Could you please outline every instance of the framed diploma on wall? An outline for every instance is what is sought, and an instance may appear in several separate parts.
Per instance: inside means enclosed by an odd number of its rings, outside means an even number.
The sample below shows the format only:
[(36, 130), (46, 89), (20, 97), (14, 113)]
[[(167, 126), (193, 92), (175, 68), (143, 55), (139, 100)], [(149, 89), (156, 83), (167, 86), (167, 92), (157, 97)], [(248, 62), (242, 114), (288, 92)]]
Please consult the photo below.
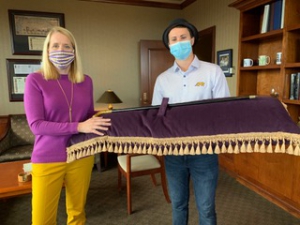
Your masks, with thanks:
[(10, 28), (12, 44), (12, 49), (13, 55), (41, 55), (44, 41), (49, 30), (54, 26), (58, 26), (65, 27), (64, 14), (61, 13), (43, 12), (23, 11), (19, 10), (8, 10), (9, 16)]
[(23, 101), (24, 90), (25, 86), (25, 81), (28, 74), (36, 71), (40, 69), (41, 65), (41, 60), (35, 59), (6, 59), (7, 68), (9, 97), (10, 102), (19, 101)]

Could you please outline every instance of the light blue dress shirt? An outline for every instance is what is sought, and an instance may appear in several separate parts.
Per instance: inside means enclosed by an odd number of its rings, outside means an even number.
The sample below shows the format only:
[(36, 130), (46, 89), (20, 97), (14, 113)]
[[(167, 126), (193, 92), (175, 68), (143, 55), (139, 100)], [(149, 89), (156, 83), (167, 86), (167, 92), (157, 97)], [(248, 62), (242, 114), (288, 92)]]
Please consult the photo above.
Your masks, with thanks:
[(152, 105), (160, 105), (164, 97), (169, 99), (170, 104), (193, 101), (216, 98), (229, 97), (230, 93), (226, 79), (225, 75), (221, 69), (218, 65), (202, 61), (199, 60), (195, 54), (194, 59), (187, 71), (182, 71), (178, 66), (176, 62), (174, 62), (174, 65), (164, 72), (158, 76), (155, 83), (152, 101)]

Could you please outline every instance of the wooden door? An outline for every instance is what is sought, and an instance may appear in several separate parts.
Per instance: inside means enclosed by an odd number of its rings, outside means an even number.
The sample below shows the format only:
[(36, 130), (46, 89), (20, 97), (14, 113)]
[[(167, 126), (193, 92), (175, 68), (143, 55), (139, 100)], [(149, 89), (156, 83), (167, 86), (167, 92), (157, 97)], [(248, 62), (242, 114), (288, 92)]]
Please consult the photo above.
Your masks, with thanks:
[(140, 54), (141, 59), (140, 63), (141, 67), (140, 88), (140, 105), (143, 106), (151, 105), (154, 86), (157, 76), (163, 72), (170, 67), (171, 67), (174, 62), (174, 57), (170, 54), (169, 50), (165, 47), (162, 41), (152, 40), (140, 40)]
[(193, 50), (194, 54), (196, 54), (199, 59), (203, 61), (212, 62), (210, 63), (215, 63), (215, 38), (216, 26), (213, 26), (206, 29), (202, 30), (198, 32), (199, 37), (198, 41), (194, 47)]

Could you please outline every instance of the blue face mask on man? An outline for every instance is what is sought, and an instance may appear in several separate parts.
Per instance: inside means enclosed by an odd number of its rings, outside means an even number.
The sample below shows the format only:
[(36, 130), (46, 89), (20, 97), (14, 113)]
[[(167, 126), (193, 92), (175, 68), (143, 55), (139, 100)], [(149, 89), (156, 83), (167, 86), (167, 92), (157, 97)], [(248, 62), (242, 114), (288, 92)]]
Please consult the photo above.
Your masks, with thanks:
[(191, 54), (192, 50), (192, 46), (190, 40), (186, 41), (184, 41), (178, 42), (169, 46), (170, 50), (170, 52), (175, 58), (179, 60), (183, 60), (187, 59), (190, 54)]

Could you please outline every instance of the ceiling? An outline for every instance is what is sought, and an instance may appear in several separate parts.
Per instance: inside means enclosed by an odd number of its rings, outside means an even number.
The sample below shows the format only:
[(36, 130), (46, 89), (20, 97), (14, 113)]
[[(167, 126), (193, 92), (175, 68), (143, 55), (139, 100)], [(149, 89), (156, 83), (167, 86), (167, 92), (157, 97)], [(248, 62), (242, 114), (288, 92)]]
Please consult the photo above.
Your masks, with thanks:
[(186, 7), (196, 1), (198, 0), (78, 0), (81, 1), (91, 2), (106, 3), (116, 4), (131, 5), (139, 6), (152, 7), (162, 8), (177, 9), (182, 9)]

